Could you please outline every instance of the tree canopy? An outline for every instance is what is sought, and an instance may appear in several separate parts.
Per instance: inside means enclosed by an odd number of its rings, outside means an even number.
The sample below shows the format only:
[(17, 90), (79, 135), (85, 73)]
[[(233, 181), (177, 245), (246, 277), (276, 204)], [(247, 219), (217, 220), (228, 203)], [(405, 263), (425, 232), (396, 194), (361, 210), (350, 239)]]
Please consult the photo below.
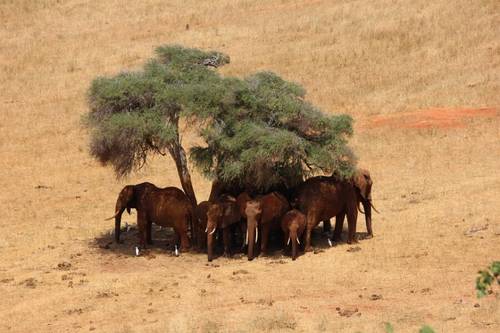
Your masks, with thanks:
[(191, 187), (185, 154), (179, 136), (179, 117), (185, 117), (194, 125), (189, 127), (204, 139), (204, 144), (190, 149), (190, 159), (205, 176), (262, 192), (275, 185), (281, 184), (292, 186), (311, 174), (336, 172), (339, 176), (349, 177), (356, 160), (347, 144), (347, 139), (352, 133), (352, 119), (346, 115), (330, 115), (324, 113), (305, 99), (306, 91), (300, 84), (286, 81), (272, 72), (259, 72), (243, 78), (225, 77), (218, 72), (217, 68), (229, 63), (229, 57), (221, 52), (197, 50), (175, 45), (166, 45), (156, 49), (156, 57), (148, 61), (141, 70), (133, 72), (123, 72), (113, 76), (96, 78), (89, 89), (88, 98), (90, 110), (86, 122), (91, 131), (90, 140), (90, 154), (104, 164), (111, 164), (118, 176), (124, 176), (145, 163), (149, 154), (170, 154), (176, 163), (184, 190), (187, 181)]

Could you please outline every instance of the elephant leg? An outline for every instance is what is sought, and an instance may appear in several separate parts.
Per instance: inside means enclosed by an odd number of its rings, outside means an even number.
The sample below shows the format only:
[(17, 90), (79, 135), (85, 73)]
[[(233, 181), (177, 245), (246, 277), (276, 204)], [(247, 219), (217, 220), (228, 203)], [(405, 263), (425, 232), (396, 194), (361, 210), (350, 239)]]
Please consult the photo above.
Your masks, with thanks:
[(365, 213), (366, 226), (367, 230), (367, 238), (372, 238), (373, 236), (372, 226), (371, 215), (371, 202), (363, 199), (363, 201), (362, 201)]
[(331, 230), (331, 223), (329, 219), (327, 219), (323, 221), (323, 232), (325, 233), (329, 233)]
[(343, 228), (343, 224), (345, 217), (346, 213), (345, 210), (343, 210), (338, 214), (336, 216), (336, 220), (333, 238), (334, 241), (337, 242), (341, 241), (341, 235)]
[(147, 243), (151, 245), (152, 243), (153, 245), (152, 236), (152, 222), (150, 221), (148, 221), (147, 226), (147, 233), (146, 237), (147, 239)]
[(262, 230), (261, 249), (262, 254), (266, 255), (267, 253), (267, 249), (269, 237), (270, 228), (270, 224), (265, 224), (267, 225), (263, 225), (261, 229)]
[(231, 234), (230, 227), (227, 227), (223, 229), (223, 238), (224, 252), (224, 256), (226, 257), (230, 257), (231, 255)]
[(183, 226), (174, 228), (174, 230), (180, 240), (180, 250), (182, 251), (186, 251), (189, 249), (190, 245), (186, 227), (185, 225)]
[(141, 210), (142, 211), (138, 211), (137, 219), (138, 237), (139, 243), (139, 247), (142, 249), (146, 248), (147, 230), (147, 225), (148, 223), (147, 218), (145, 213)]
[(183, 251), (188, 251), (190, 247), (190, 244), (189, 239), (187, 233), (188, 232), (183, 232), (180, 236), (180, 243), (181, 241), (180, 250)]
[(358, 242), (356, 238), (356, 228), (358, 211), (356, 206), (354, 205), (350, 205), (353, 207), (349, 207), (347, 212), (348, 228), (348, 244), (356, 243)]
[(242, 253), (246, 253), (246, 248), (247, 244), (246, 243), (247, 231), (247, 227), (246, 223), (240, 223), (240, 227), (242, 236), (242, 242), (241, 249), (240, 249)]
[(304, 251), (306, 252), (310, 252), (314, 249), (312, 249), (311, 240), (312, 231), (315, 226), (315, 218), (314, 214), (307, 214), (306, 220), (307, 219), (306, 223), (305, 240)]

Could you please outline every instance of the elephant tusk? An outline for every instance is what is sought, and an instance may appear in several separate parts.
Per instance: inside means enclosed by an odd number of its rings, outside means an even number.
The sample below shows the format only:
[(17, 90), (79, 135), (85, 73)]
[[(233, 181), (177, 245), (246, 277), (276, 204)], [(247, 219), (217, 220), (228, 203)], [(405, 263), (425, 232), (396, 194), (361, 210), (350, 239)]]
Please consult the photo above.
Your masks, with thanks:
[(331, 240), (330, 239), (329, 237), (328, 239), (328, 243), (331, 248), (333, 245)]
[(216, 227), (214, 227), (213, 231), (209, 234), (211, 235), (216, 231)]
[(365, 214), (364, 210), (363, 212), (362, 210), (360, 206), (359, 207), (359, 202), (357, 207), (359, 211), (361, 214)]
[(249, 244), (248, 243), (248, 228), (246, 232), (245, 245)]
[(135, 250), (136, 257), (137, 256), (139, 256), (140, 252), (138, 247), (136, 245)]
[(256, 234), (255, 243), (259, 242), (258, 241), (258, 235), (259, 235), (258, 231), (258, 227), (256, 227)]
[(111, 220), (112, 219), (116, 217), (119, 213), (119, 211), (116, 211), (114, 215), (111, 217), (105, 219), (105, 221)]
[(372, 208), (373, 208), (376, 213), (380, 214), (380, 212), (376, 209), (371, 201), (370, 200), (370, 204)]
[(291, 239), (292, 238), (288, 237), (287, 246), (290, 244)]
[(175, 249), (174, 252), (176, 257), (180, 256), (179, 255), (179, 251), (177, 245), (175, 245)]
[(208, 225), (205, 230), (205, 233), (209, 232), (208, 231)]
[(301, 244), (298, 237), (296, 238), (298, 239), (296, 239), (299, 245)]

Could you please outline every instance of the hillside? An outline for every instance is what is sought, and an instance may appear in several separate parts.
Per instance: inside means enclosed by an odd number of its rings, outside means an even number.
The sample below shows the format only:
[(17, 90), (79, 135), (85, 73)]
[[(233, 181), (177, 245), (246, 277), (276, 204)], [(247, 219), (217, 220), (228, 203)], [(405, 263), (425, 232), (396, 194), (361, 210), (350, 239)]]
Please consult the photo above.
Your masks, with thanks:
[[(415, 332), (426, 323), (443, 332), (497, 332), (500, 328), (500, 298), (496, 294), (477, 301), (474, 289), (476, 272), (498, 258), (500, 229), (498, 197), (500, 193), (500, 110), (500, 4), (495, 0), (457, 1), (321, 1), (141, 1), (125, 4), (119, 1), (51, 0), (0, 0), (0, 170), (2, 211), (0, 215), (0, 290), (4, 301), (0, 306), (0, 332), (69, 332), (262, 331), (308, 331), (383, 332), (384, 322), (392, 322), (396, 332)], [(81, 116), (87, 112), (86, 93), (93, 78), (136, 68), (153, 55), (154, 48), (163, 43), (178, 43), (188, 46), (220, 50), (231, 56), (231, 64), (222, 69), (226, 75), (242, 76), (266, 68), (305, 86), (309, 99), (327, 112), (352, 114), (357, 124), (352, 143), (362, 165), (372, 170), (374, 203), (382, 214), (374, 216), (374, 239), (360, 241), (360, 252), (345, 244), (301, 256), (296, 262), (278, 255), (253, 261), (220, 258), (207, 266), (205, 255), (188, 254), (176, 259), (159, 244), (148, 257), (132, 257), (133, 231), (124, 245), (103, 249), (98, 246), (107, 243), (112, 224), (102, 220), (112, 214), (117, 193), (126, 184), (147, 180), (162, 186), (179, 185), (174, 165), (169, 159), (154, 159), (144, 170), (125, 180), (117, 180), (110, 169), (102, 167), (88, 156), (88, 135), (81, 125)], [(195, 172), (192, 180), (199, 198), (207, 198), (210, 184)], [(188, 145), (197, 139), (188, 135), (182, 139)], [(366, 231), (361, 217), (357, 232)], [(135, 214), (124, 219), (134, 225)]]

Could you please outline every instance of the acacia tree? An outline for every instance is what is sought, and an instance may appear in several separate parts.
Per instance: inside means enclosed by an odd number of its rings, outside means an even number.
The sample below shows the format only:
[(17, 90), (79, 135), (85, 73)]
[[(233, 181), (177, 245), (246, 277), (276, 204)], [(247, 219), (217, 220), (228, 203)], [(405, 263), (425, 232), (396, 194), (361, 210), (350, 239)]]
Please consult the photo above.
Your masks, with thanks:
[(319, 173), (336, 174), (339, 178), (351, 177), (356, 158), (347, 145), (347, 139), (352, 133), (352, 118), (346, 115), (327, 115), (305, 100), (305, 89), (296, 83), (288, 82), (271, 72), (260, 72), (239, 80), (230, 78), (221, 83), (225, 95), (215, 104), (196, 105), (209, 112), (194, 109), (199, 116), (205, 116), (207, 126), (200, 132), (206, 144), (192, 148), (190, 154), (192, 161), (208, 177), (221, 180), (226, 183), (234, 184), (257, 193), (266, 191), (273, 187), (282, 188), (291, 188), (308, 176)]
[(92, 82), (88, 95), (89, 112), (86, 118), (86, 123), (91, 130), (90, 141), (90, 154), (104, 164), (112, 164), (118, 177), (125, 176), (135, 169), (141, 168), (146, 162), (149, 154), (170, 155), (175, 162), (182, 187), (192, 203), (196, 206), (196, 200), (187, 163), (186, 153), (181, 144), (179, 129), (179, 118), (185, 114), (186, 101), (191, 102), (192, 85), (205, 84), (213, 80), (217, 80), (218, 76), (209, 66), (216, 67), (229, 63), (229, 58), (220, 52), (206, 52), (174, 45), (156, 48), (157, 57), (149, 61), (142, 70), (134, 72), (124, 72), (111, 77), (99, 77)]
[(89, 90), (88, 98), (90, 109), (86, 122), (90, 130), (90, 154), (105, 164), (111, 164), (118, 176), (124, 176), (145, 163), (149, 154), (169, 154), (174, 159), (183, 189), (195, 205), (196, 201), (187, 164), (185, 151), (181, 144), (179, 129), (179, 117), (187, 117), (191, 126), (204, 140), (206, 144), (191, 148), (190, 156), (196, 167), (208, 177), (229, 184), (234, 184), (254, 192), (263, 192), (275, 186), (292, 187), (310, 174), (335, 172), (339, 177), (347, 177), (351, 175), (355, 159), (347, 144), (347, 139), (352, 133), (352, 119), (346, 115), (327, 115), (305, 100), (305, 89), (296, 83), (287, 82), (272, 72), (260, 72), (244, 78), (224, 77), (211, 67), (216, 67), (229, 63), (229, 57), (219, 52), (208, 52), (176, 46), (163, 46), (156, 50), (157, 57), (147, 62), (140, 71), (123, 73), (110, 77), (101, 77), (94, 80)]

